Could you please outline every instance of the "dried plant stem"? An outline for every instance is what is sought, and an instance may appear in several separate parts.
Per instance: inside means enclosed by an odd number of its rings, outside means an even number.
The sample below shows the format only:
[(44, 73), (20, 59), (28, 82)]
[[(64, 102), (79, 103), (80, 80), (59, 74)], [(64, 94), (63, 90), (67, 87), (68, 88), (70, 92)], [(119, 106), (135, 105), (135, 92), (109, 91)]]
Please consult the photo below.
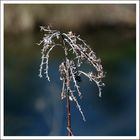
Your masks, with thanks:
[[(69, 95), (70, 97), (70, 92), (68, 88), (67, 90), (66, 96), (67, 106), (67, 124), (68, 136), (72, 136), (71, 123), (71, 109), (70, 106), (71, 108), (70, 104), (70, 100)], [(69, 88), (70, 85), (70, 78), (68, 72), (67, 74), (67, 78), (66, 83)], [(67, 60), (67, 57), (66, 58)]]
[(71, 115), (70, 108), (71, 106), (70, 105), (69, 92), (68, 93), (68, 94), (66, 98), (67, 98), (67, 124), (68, 132), (68, 136), (72, 136), (71, 131), (72, 131), (71, 128)]
[[(99, 90), (99, 97), (101, 97), (101, 92), (102, 88), (105, 84), (101, 80), (105, 77), (102, 65), (101, 66), (101, 61), (100, 59), (96, 57), (95, 52), (91, 50), (91, 49), (86, 43), (78, 34), (78, 36), (74, 33), (71, 31), (67, 33), (64, 33), (57, 30), (51, 30), (49, 26), (46, 28), (42, 26), (41, 25), (41, 30), (45, 32), (43, 38), (38, 45), (43, 45), (43, 47), (41, 51), (42, 56), (41, 58), (41, 62), (39, 72), (39, 76), (40, 78), (44, 76), (45, 75), (49, 82), (50, 80), (48, 73), (48, 69), (49, 69), (48, 65), (50, 53), (53, 49), (53, 48), (58, 47), (58, 46), (63, 48), (65, 56), (64, 55), (65, 60), (59, 65), (60, 76), (60, 80), (64, 81), (63, 82), (62, 90), (61, 95), (61, 99), (62, 99), (66, 98), (67, 106), (67, 124), (68, 136), (73, 136), (71, 128), (71, 110), (70, 102), (73, 101), (75, 102), (76, 106), (81, 114), (84, 121), (86, 121), (85, 117), (80, 105), (79, 104), (75, 92), (77, 92), (79, 97), (81, 97), (80, 87), (78, 83), (81, 81), (81, 76), (82, 74), (87, 77), (90, 81), (94, 81), (96, 84)], [(92, 70), (88, 72), (84, 72), (81, 68), (81, 65), (85, 63), (87, 63), (92, 66), (96, 70)], [(73, 54), (71, 58), (71, 53)]]

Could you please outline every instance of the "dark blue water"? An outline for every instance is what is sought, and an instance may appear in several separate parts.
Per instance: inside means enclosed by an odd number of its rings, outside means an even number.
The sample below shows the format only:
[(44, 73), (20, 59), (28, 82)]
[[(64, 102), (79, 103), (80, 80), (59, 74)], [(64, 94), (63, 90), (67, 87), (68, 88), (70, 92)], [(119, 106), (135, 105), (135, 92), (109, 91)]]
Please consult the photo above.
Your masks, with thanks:
[[(62, 49), (58, 48), (52, 52), (52, 56), (50, 57), (49, 68), (49, 73), (51, 82), (49, 82), (44, 78), (40, 79), (38, 76), (41, 54), (40, 53), (40, 48), (34, 44), (39, 41), (40, 37), (33, 35), (9, 36), (5, 36), (5, 47), (4, 86), (4, 134), (10, 136), (49, 136), (47, 135), (56, 136), (67, 136), (67, 126), (66, 101), (61, 99), (60, 95), (61, 91), (62, 83), (59, 79), (58, 67), (62, 60)], [(121, 33), (115, 30), (106, 30), (104, 31), (97, 31), (89, 34), (83, 35), (89, 44), (93, 44), (92, 48), (101, 59), (104, 69), (107, 73), (104, 81), (106, 85), (103, 89), (102, 94), (102, 98), (98, 98), (98, 90), (95, 83), (89, 82), (88, 78), (82, 77), (82, 82), (80, 83), (81, 91), (83, 94), (83, 99), (78, 99), (86, 118), (86, 122), (83, 121), (81, 115), (76, 107), (74, 102), (71, 102), (71, 114), (73, 134), (77, 136), (132, 136), (136, 135), (136, 58), (136, 52), (135, 37), (132, 31), (122, 32)], [(89, 69), (86, 65), (84, 69)], [(127, 35), (128, 32), (133, 35)]]

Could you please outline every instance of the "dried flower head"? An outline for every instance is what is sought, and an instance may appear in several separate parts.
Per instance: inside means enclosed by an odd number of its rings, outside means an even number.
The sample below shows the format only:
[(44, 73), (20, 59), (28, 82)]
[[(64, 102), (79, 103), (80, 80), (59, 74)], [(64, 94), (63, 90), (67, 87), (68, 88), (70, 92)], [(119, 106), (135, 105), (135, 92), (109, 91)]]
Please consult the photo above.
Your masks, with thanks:
[[(85, 117), (78, 102), (76, 96), (72, 93), (77, 92), (80, 98), (81, 96), (80, 88), (77, 82), (81, 81), (81, 74), (82, 74), (89, 78), (90, 81), (94, 81), (96, 84), (99, 90), (99, 97), (101, 97), (101, 93), (102, 87), (105, 84), (101, 81), (104, 77), (104, 75), (103, 68), (101, 64), (101, 60), (96, 57), (95, 52), (93, 52), (83, 39), (81, 39), (79, 35), (77, 36), (71, 31), (67, 33), (63, 33), (59, 31), (55, 30), (51, 30), (49, 26), (46, 28), (42, 26), (40, 27), (42, 32), (43, 30), (45, 33), (43, 38), (38, 45), (42, 45), (43, 46), (41, 52), (42, 56), (41, 58), (41, 62), (39, 72), (39, 77), (43, 77), (44, 74), (48, 80), (49, 82), (50, 80), (48, 73), (48, 67), (49, 57), (50, 53), (54, 47), (59, 46), (63, 47), (64, 49), (65, 57), (65, 61), (60, 64), (59, 68), (60, 74), (60, 78), (63, 82), (61, 97), (61, 99), (63, 99), (67, 96), (69, 96), (69, 99), (75, 101), (76, 104), (82, 116), (84, 121), (85, 121)], [(81, 64), (85, 63), (85, 62), (90, 64), (95, 70), (87, 73), (81, 70), (80, 71)], [(71, 51), (74, 55), (75, 56), (73, 58), (69, 58), (69, 54)], [(57, 44), (55, 40), (61, 40), (62, 44)], [(72, 83), (74, 84), (69, 84)]]

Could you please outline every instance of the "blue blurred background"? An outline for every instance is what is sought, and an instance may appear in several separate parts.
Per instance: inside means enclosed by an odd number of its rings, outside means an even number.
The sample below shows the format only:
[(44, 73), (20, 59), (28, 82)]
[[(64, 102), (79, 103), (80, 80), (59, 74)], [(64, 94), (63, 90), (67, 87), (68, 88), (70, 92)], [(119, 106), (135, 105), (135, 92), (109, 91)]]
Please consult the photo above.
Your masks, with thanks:
[[(82, 82), (80, 83), (81, 91), (83, 94), (83, 98), (79, 102), (85, 115), (87, 122), (83, 121), (81, 116), (75, 105), (75, 103), (71, 102), (72, 131), (75, 136), (136, 136), (136, 48), (135, 5), (118, 4), (112, 5), (60, 5), (22, 5), (6, 4), (4, 14), (4, 32), (5, 30), (4, 39), (4, 136), (67, 136), (67, 123), (66, 100), (62, 101), (60, 96), (62, 83), (59, 79), (58, 67), (62, 60), (62, 49), (58, 48), (52, 51), (49, 63), (49, 73), (51, 82), (49, 82), (44, 78), (40, 79), (38, 76), (41, 55), (40, 50), (42, 48), (36, 45), (42, 37), (39, 27), (41, 25), (51, 25), (53, 29), (57, 29), (66, 32), (71, 30), (77, 34), (80, 34), (82, 38), (86, 41), (101, 59), (104, 70), (107, 74), (103, 82), (107, 85), (103, 88), (102, 94), (102, 98), (98, 98), (98, 90), (95, 84), (84, 77), (82, 77)], [(88, 70), (88, 65), (84, 67)]]

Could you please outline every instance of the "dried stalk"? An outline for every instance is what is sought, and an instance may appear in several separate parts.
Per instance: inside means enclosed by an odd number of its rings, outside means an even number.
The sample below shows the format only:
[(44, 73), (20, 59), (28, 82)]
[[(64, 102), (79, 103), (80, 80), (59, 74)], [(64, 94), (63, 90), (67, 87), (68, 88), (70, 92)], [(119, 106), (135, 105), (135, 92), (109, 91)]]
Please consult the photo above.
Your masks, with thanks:
[(71, 124), (71, 117), (70, 108), (70, 104), (69, 93), (66, 98), (67, 100), (67, 127), (69, 131), (68, 132), (68, 136), (71, 136), (72, 135)]
[[(104, 75), (103, 68), (101, 64), (101, 60), (97, 58), (95, 54), (91, 49), (86, 43), (85, 41), (81, 39), (79, 35), (77, 36), (73, 33), (71, 31), (67, 33), (62, 33), (59, 31), (55, 30), (51, 30), (49, 26), (46, 28), (42, 26), (40, 27), (42, 32), (43, 30), (45, 33), (43, 38), (38, 45), (43, 45), (43, 47), (41, 51), (42, 56), (41, 58), (41, 62), (39, 72), (39, 77), (43, 77), (43, 75), (45, 75), (49, 82), (50, 80), (48, 73), (48, 65), (50, 52), (57, 46), (59, 46), (63, 47), (65, 55), (65, 61), (60, 64), (59, 68), (60, 74), (60, 78), (63, 82), (62, 90), (61, 95), (61, 99), (62, 99), (66, 98), (67, 102), (67, 124), (68, 136), (74, 135), (72, 134), (71, 125), (70, 102), (70, 101), (74, 101), (75, 102), (78, 109), (81, 114), (84, 121), (86, 121), (85, 117), (80, 105), (79, 104), (77, 98), (73, 93), (77, 91), (79, 97), (81, 97), (80, 87), (79, 87), (78, 83), (80, 80), (81, 73), (82, 74), (87, 77), (90, 81), (94, 81), (96, 84), (99, 90), (99, 97), (101, 97), (101, 93), (102, 87), (105, 84), (101, 81), (104, 77)], [(85, 62), (90, 64), (91, 65), (95, 68), (96, 72), (91, 71), (87, 73), (81, 70), (80, 71), (81, 64), (85, 63)], [(75, 55), (74, 58), (69, 58), (69, 53), (71, 52)], [(60, 40), (58, 41), (62, 43), (61, 44), (57, 44), (55, 40)], [(71, 84), (73, 81), (73, 87), (72, 84)], [(44, 66), (46, 67), (44, 70)]]

